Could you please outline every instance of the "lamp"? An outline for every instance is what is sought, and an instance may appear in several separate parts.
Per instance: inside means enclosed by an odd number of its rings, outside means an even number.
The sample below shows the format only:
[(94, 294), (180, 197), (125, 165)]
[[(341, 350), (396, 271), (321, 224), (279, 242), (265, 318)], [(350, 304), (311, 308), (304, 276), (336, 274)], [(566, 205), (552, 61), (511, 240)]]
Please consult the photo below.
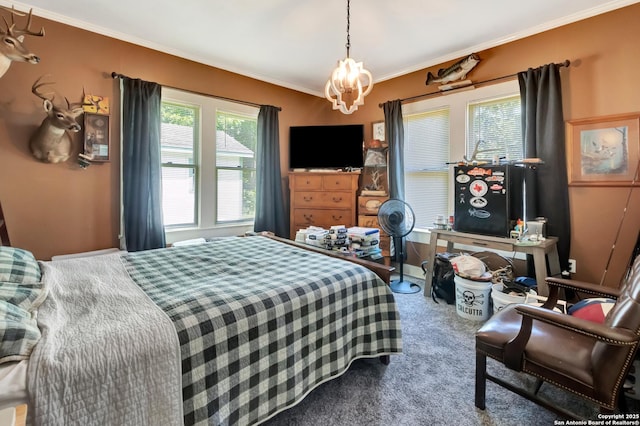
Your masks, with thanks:
[(338, 109), (345, 114), (350, 114), (357, 110), (359, 106), (364, 104), (364, 98), (372, 89), (373, 85), (371, 73), (363, 67), (363, 63), (355, 61), (349, 57), (350, 43), (350, 0), (347, 0), (347, 42), (346, 44), (347, 54), (345, 59), (338, 61), (338, 66), (332, 73), (330, 78), (327, 82), (325, 88), (325, 95), (328, 100), (332, 102), (332, 106), (334, 110)]

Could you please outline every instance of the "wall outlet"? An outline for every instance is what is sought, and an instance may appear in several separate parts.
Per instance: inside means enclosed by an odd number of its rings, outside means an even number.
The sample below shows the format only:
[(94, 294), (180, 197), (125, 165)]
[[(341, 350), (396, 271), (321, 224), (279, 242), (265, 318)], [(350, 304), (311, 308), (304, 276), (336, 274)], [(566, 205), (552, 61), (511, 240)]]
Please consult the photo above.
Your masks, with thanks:
[(569, 272), (572, 273), (576, 273), (576, 260), (574, 259), (570, 259), (568, 260), (569, 264)]

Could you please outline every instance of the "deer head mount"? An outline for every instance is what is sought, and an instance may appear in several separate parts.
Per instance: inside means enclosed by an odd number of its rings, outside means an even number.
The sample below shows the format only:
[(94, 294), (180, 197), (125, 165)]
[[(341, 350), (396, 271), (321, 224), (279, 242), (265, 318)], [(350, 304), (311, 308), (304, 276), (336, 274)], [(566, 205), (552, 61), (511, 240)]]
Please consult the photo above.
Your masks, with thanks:
[(18, 62), (24, 62), (36, 64), (40, 61), (39, 57), (29, 51), (23, 43), (25, 35), (28, 35), (41, 37), (45, 35), (44, 28), (41, 28), (39, 32), (32, 32), (30, 29), (32, 17), (32, 10), (28, 12), (27, 25), (23, 28), (16, 28), (15, 16), (25, 16), (25, 14), (16, 10), (14, 7), (10, 8), (0, 5), (0, 9), (10, 12), (11, 18), (11, 24), (8, 23), (4, 16), (3, 19), (6, 29), (0, 25), (0, 78), (4, 75), (13, 61)]
[(44, 77), (40, 77), (32, 86), (32, 93), (43, 100), (43, 106), (47, 116), (42, 122), (37, 130), (32, 136), (29, 143), (30, 150), (34, 157), (43, 162), (50, 163), (56, 163), (63, 162), (69, 159), (71, 153), (72, 143), (70, 132), (76, 133), (80, 131), (81, 127), (76, 120), (83, 112), (83, 103), (71, 103), (65, 98), (66, 106), (54, 105), (54, 99), (53, 92), (42, 93), (39, 90), (42, 86), (55, 83), (39, 82)]

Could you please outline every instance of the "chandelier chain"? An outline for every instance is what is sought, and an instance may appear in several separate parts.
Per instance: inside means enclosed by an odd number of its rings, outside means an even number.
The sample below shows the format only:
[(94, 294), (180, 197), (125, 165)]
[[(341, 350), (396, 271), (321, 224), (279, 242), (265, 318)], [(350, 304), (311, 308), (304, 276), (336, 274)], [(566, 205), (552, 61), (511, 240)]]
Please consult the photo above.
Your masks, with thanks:
[(347, 53), (347, 57), (349, 57), (350, 43), (350, 0), (347, 0), (347, 41), (346, 45)]

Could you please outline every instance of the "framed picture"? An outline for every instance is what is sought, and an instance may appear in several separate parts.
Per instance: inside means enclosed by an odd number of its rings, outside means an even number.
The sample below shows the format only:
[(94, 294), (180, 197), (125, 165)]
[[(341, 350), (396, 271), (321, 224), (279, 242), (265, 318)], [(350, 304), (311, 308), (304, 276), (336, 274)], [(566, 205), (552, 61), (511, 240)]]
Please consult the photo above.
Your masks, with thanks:
[(109, 141), (109, 116), (106, 115), (84, 112), (84, 153), (90, 160), (95, 162), (104, 161), (109, 161), (110, 148)]
[(83, 101), (83, 110), (86, 112), (107, 115), (109, 115), (110, 111), (109, 98), (107, 97), (95, 95), (89, 95), (85, 94)]
[(631, 186), (638, 171), (640, 144), (639, 127), (640, 113), (632, 113), (567, 121), (567, 150), (569, 162), (569, 184), (576, 186)]
[(380, 121), (382, 122), (377, 122), (373, 123), (373, 139), (384, 141), (385, 139), (385, 125), (384, 121)]

